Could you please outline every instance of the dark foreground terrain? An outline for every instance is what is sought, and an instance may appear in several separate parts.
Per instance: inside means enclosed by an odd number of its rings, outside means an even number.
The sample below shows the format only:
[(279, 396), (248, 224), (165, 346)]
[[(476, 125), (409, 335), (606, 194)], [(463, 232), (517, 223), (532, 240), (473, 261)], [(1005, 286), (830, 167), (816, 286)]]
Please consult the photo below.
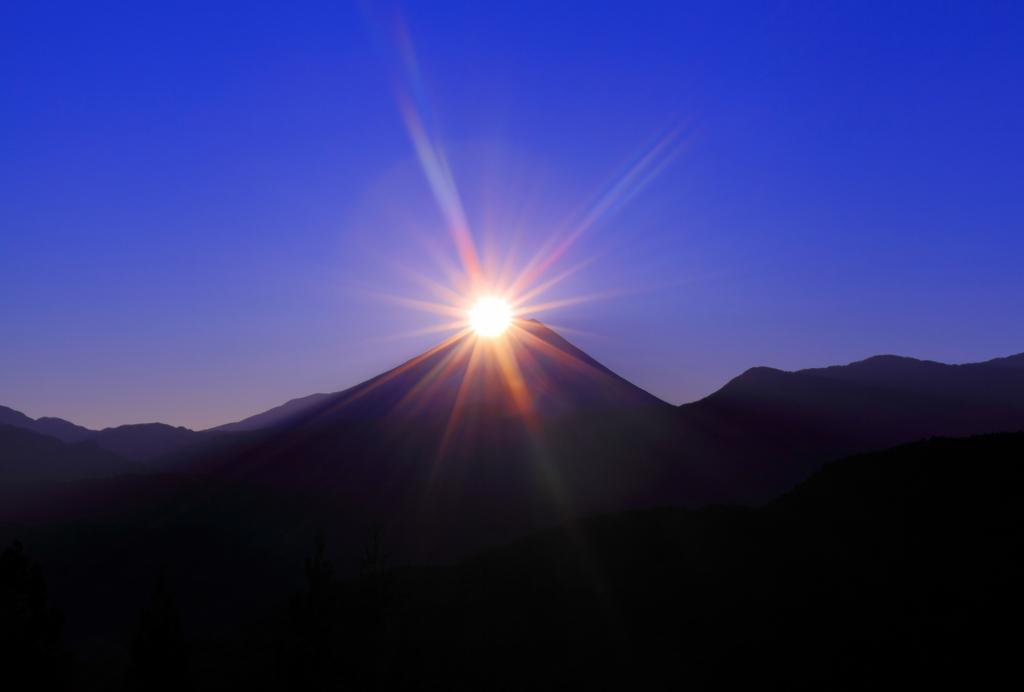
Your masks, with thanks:
[[(447, 566), (392, 567), (386, 543), (369, 539), (360, 555), (325, 554), (311, 529), (308, 559), (280, 581), (280, 596), (264, 603), (231, 629), (208, 629), (170, 572), (157, 568), (137, 601), (131, 623), (100, 642), (83, 635), (82, 623), (62, 622), (59, 593), (46, 594), (47, 564), (34, 565), (33, 545), (9, 547), (0, 562), (0, 640), (5, 676), (26, 675), (40, 689), (493, 689), (666, 687), (700, 689), (866, 689), (947, 685), (989, 689), (1019, 678), (1024, 532), (1024, 433), (919, 442), (830, 464), (790, 493), (760, 508), (654, 509), (598, 516), (529, 537)], [(194, 570), (217, 570), (219, 563), (205, 556), (189, 565)], [(94, 604), (97, 619), (119, 596), (108, 592), (109, 604)], [(252, 577), (273, 581), (273, 572)]]

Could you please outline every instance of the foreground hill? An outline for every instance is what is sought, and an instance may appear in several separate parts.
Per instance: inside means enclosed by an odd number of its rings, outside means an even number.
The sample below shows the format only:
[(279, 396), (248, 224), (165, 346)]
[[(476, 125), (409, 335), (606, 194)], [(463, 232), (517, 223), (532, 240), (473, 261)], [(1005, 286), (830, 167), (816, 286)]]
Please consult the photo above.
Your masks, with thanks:
[[(451, 689), (679, 688), (704, 689), (853, 689), (940, 686), (993, 688), (1015, 675), (1017, 639), (1012, 634), (1024, 613), (1019, 583), (1024, 576), (1024, 433), (958, 439), (933, 439), (830, 464), (787, 495), (761, 508), (649, 509), (577, 520), (445, 566), (395, 566), (387, 544), (371, 540), (353, 552), (316, 553), (310, 534), (305, 552), (286, 561), (272, 551), (255, 553), (254, 546), (273, 543), (273, 522), (249, 524), (249, 542), (231, 540), (203, 524), (171, 531), (143, 522), (114, 533), (100, 523), (78, 528), (73, 540), (64, 532), (31, 532), (26, 541), (51, 577), (53, 602), (65, 611), (74, 648), (98, 652), (99, 658), (80, 657), (77, 690), (117, 685), (129, 666), (145, 680), (184, 679), (197, 689), (404, 689), (436, 685)], [(128, 644), (152, 633), (135, 616), (148, 603), (156, 573), (172, 592), (174, 605), (161, 595), (167, 618), (184, 623), (179, 631), (158, 630), (165, 655), (133, 660)], [(210, 620), (211, 609), (226, 618), (224, 603), (242, 597), (247, 605), (233, 613), (235, 627)], [(357, 579), (338, 579), (352, 563), (360, 565)]]
[[(593, 518), (538, 535), (446, 568), (408, 569), (340, 585), (337, 638), (325, 651), (339, 667), (325, 666), (322, 675), (337, 681), (361, 672), (382, 687), (399, 689), (430, 679), (456, 689), (502, 689), (586, 687), (668, 689), (866, 689), (955, 685), (987, 688), (1016, 675), (1016, 629), (1024, 610), (1020, 584), (1024, 571), (1024, 433), (961, 439), (935, 439), (830, 464), (788, 495), (760, 509), (655, 509)], [(366, 625), (365, 600), (376, 588), (386, 594)], [(369, 628), (369, 642), (344, 624), (349, 617)], [(371, 669), (360, 667), (360, 651), (380, 657)]]

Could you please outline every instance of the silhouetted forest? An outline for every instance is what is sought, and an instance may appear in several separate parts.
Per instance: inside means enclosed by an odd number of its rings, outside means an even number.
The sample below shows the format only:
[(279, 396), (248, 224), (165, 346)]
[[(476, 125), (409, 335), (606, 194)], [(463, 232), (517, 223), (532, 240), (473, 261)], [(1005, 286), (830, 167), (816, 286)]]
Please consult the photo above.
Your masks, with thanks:
[(163, 569), (155, 569), (135, 607), (135, 621), (104, 648), (79, 635), (72, 646), (63, 639), (61, 618), (47, 597), (45, 574), (20, 543), (7, 547), (0, 562), (0, 608), (5, 671), (25, 672), (51, 689), (399, 689), (434, 686), (456, 689), (683, 687), (694, 689), (854, 689), (957, 684), (966, 687), (991, 687), (1015, 675), (1022, 601), (1024, 508), (1019, 501), (1024, 472), (1024, 433), (957, 439), (934, 439), (832, 463), (788, 494), (760, 508), (650, 509), (594, 517), (561, 526), (446, 566), (391, 566), (385, 536), (372, 530), (358, 555), (330, 555), (323, 533), (311, 533), (307, 559), (294, 565), (297, 588), (282, 581), (280, 594), (230, 629), (205, 628), (183, 616), (183, 597)]
[(20, 542), (16, 542), (0, 553), (0, 669), (8, 680), (17, 681), (16, 672), (23, 671), (38, 689), (68, 688), (72, 681), (72, 661), (62, 642), (62, 615), (49, 603), (46, 583), (39, 565), (32, 560)]

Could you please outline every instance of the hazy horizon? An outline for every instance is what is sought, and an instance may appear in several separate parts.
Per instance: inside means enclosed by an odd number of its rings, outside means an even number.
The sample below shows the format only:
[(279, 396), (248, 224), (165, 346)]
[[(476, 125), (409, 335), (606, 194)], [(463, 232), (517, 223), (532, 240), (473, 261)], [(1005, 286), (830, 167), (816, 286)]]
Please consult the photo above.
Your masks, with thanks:
[[(10, 8), (0, 26), (5, 157), (0, 164), (3, 229), (0, 244), (0, 402), (34, 417), (55, 415), (92, 428), (157, 421), (200, 429), (243, 418), (295, 397), (345, 389), (420, 353), (445, 335), (421, 331), (439, 321), (393, 299), (421, 299), (431, 281), (452, 288), (446, 267), (456, 261), (438, 191), (409, 113), (418, 119), (452, 179), (487, 271), (521, 266), (578, 216), (588, 227), (549, 272), (571, 272), (543, 298), (565, 303), (535, 316), (620, 375), (673, 405), (698, 400), (753, 365), (798, 370), (893, 354), (951, 363), (974, 362), (1024, 352), (1024, 232), (1024, 92), (1017, 85), (1024, 68), (1024, 8), (1012, 5), (936, 7), (754, 3), (700, 7), (656, 2), (629, 9), (527, 2), (506, 6), (408, 4), (380, 10), (325, 3), (296, 8), (222, 4), (155, 8), (118, 5)], [(671, 152), (648, 166), (647, 155), (666, 141)]]
[[(0, 406), (6, 406), (25, 414), (32, 418), (49, 417), (57, 417), (88, 428), (99, 429), (129, 424), (152, 423), (157, 422), (186, 427), (196, 430), (203, 430), (238, 421), (263, 412), (292, 400), (315, 394), (339, 392), (362, 383), (420, 354), (416, 353), (388, 367), (351, 382), (293, 394), (286, 394), (284, 399), (267, 400), (253, 409), (240, 412), (227, 419), (194, 425), (165, 420), (133, 420), (94, 424), (81, 420), (48, 412), (37, 413), (6, 402), (0, 402)], [(1002, 354), (965, 361), (949, 362), (936, 359), (890, 353), (877, 353), (840, 363), (821, 363), (790, 368), (777, 368), (783, 370), (798, 370), (848, 364), (876, 356), (894, 355), (939, 362), (951, 365), (982, 362), (1009, 356), (1019, 355), (1023, 352)], [(659, 396), (663, 400), (673, 405), (680, 405), (697, 401), (716, 391), (749, 368), (758, 367), (777, 367), (768, 364), (758, 363), (738, 371), (707, 391), (692, 399), (684, 401), (672, 401)], [(658, 396), (655, 392), (641, 386), (645, 390)], [(570, 336), (569, 341), (574, 341)]]

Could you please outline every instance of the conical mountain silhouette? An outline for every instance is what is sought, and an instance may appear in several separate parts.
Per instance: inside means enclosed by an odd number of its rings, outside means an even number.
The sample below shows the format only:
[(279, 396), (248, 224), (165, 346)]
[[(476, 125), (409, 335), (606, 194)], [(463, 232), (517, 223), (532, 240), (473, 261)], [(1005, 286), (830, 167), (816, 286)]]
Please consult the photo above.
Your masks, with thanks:
[(235, 423), (220, 426), (217, 430), (238, 431), (287, 426), (323, 424), (338, 420), (411, 419), (448, 419), (472, 410), (510, 416), (527, 415), (550, 416), (577, 412), (669, 406), (621, 377), (536, 320), (517, 320), (501, 338), (487, 339), (470, 334), (454, 337), (389, 371), (349, 389), (333, 394), (317, 394), (301, 398)]
[(335, 530), (363, 532), (370, 526), (383, 528), (397, 553), (425, 558), (455, 553), (561, 520), (574, 514), (658, 502), (697, 500), (707, 495), (672, 450), (677, 409), (626, 381), (539, 322), (524, 319), (496, 340), (462, 334), (395, 368), (348, 390), (300, 399), (219, 430), (240, 433), (247, 442), (199, 460), (193, 467), (220, 481), (329, 497)]
[[(165, 563), (203, 566), (181, 577), (201, 613), (244, 613), (300, 560), (314, 535), (324, 532), (336, 556), (360, 555), (370, 536), (379, 536), (394, 564), (444, 561), (582, 516), (648, 507), (761, 502), (780, 495), (836, 457), (933, 435), (959, 435), (1024, 429), (1024, 356), (956, 366), (885, 355), (839, 367), (792, 372), (754, 367), (702, 401), (674, 408), (630, 384), (539, 323), (525, 321), (503, 339), (489, 341), (470, 336), (446, 342), (396, 368), (348, 390), (302, 398), (206, 435), (202, 446), (177, 459), (177, 474), (123, 475), (117, 478), (52, 485), (36, 497), (18, 487), (13, 498), (0, 497), (0, 522), (100, 522), (109, 528), (84, 537), (74, 533), (75, 551), (56, 543), (49, 547), (81, 605), (106, 603), (127, 584), (145, 584), (146, 566)], [(0, 438), (0, 473), (30, 469), (33, 461), (73, 469), (80, 457), (54, 438), (30, 438), (12, 427), (7, 449)], [(116, 580), (95, 580), (96, 562), (74, 560), (80, 554), (110, 555), (109, 542), (130, 546), (132, 560), (104, 558)], [(591, 548), (570, 529), (570, 541), (558, 552), (575, 554), (586, 565)], [(870, 476), (883, 488), (890, 482), (881, 465)], [(12, 457), (5, 449), (37, 450), (31, 458)], [(633, 539), (623, 541), (624, 554), (631, 554)], [(32, 423), (11, 413), (13, 424)]]
[[(201, 433), (157, 424), (90, 430), (60, 420), (60, 433), (50, 431), (52, 419), (32, 419), (0, 406), (0, 421), (53, 436), (82, 435), (122, 457), (143, 459), (173, 452), (161, 470), (200, 471), (229, 481), (314, 490), (387, 513), (396, 493), (426, 497), (459, 492), (472, 504), (479, 498), (554, 503), (566, 512), (667, 503), (759, 503), (781, 494), (831, 459), (936, 435), (963, 435), (1024, 429), (1024, 354), (972, 364), (952, 365), (895, 356), (878, 356), (846, 365), (789, 372), (763, 367), (752, 368), (703, 400), (675, 408), (631, 384), (539, 322), (521, 319), (503, 336), (494, 340), (467, 335), (452, 338), (391, 370), (344, 391), (307, 396), (231, 424)], [(65, 478), (103, 475), (84, 462), (80, 471), (68, 463)]]

